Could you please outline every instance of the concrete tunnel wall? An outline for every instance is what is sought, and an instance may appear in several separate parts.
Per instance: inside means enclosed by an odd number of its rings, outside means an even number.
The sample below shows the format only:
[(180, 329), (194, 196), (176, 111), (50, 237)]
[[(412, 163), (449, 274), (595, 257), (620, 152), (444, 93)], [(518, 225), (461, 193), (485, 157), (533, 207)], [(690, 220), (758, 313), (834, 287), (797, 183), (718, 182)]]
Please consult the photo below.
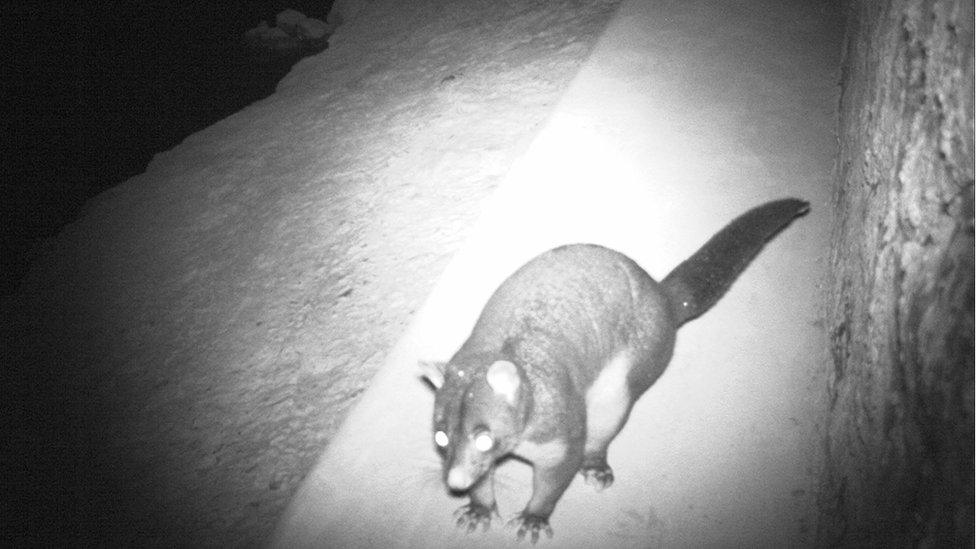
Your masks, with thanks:
[(829, 385), (830, 407), (827, 413), (826, 464), (821, 496), (818, 546), (973, 546), (973, 176), (973, 3), (968, 0), (861, 0), (847, 5), (847, 34), (843, 58), (839, 134), (840, 147), (835, 191), (836, 215), (832, 246), (832, 285), (827, 306), (833, 370)]

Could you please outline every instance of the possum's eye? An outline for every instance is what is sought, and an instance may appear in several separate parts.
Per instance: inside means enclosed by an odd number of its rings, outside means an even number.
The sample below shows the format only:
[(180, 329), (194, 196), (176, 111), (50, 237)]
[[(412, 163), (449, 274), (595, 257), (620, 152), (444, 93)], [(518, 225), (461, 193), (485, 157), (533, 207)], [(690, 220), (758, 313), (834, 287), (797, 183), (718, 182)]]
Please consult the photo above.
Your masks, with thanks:
[(449, 441), (448, 437), (446, 433), (442, 431), (437, 431), (434, 435), (434, 441), (437, 446), (441, 448), (447, 448)]
[(474, 441), (474, 445), (477, 450), (481, 452), (486, 452), (490, 450), (494, 445), (494, 439), (487, 431), (483, 431), (476, 435)]

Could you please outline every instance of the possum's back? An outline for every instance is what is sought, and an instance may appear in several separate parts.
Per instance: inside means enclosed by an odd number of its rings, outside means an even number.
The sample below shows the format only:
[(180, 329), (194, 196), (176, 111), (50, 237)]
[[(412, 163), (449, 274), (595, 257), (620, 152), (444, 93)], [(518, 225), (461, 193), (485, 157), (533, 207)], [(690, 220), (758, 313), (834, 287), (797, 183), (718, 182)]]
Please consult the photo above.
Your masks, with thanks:
[(508, 343), (546, 346), (549, 355), (556, 349), (564, 367), (576, 364), (594, 374), (614, 353), (623, 348), (652, 349), (664, 339), (672, 338), (675, 328), (669, 303), (657, 283), (641, 268), (624, 254), (596, 245), (575, 244), (552, 249), (531, 260), (503, 282), (489, 300), (463, 349), (472, 352), (498, 350)]

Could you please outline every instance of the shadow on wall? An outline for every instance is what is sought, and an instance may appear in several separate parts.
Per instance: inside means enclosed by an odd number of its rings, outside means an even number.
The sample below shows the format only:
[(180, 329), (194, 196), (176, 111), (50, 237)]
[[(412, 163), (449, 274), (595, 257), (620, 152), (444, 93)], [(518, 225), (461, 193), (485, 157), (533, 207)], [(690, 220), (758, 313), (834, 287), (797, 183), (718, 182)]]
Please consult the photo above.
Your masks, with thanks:
[[(320, 16), (329, 9), (329, 0), (247, 0), (243, 2), (163, 3), (138, 4), (121, 2), (27, 3), (5, 5), (4, 16), (12, 47), (4, 76), (5, 103), (4, 122), (5, 151), (11, 151), (0, 165), (0, 296), (14, 292), (43, 240), (53, 236), (79, 215), (86, 200), (145, 171), (154, 154), (172, 148), (188, 136), (275, 92), (277, 83), (301, 57), (323, 50), (334, 27), (322, 23), (319, 30), (302, 14), (284, 7), (300, 8), (303, 14)], [(242, 36), (249, 27), (282, 12), (291, 12), (273, 28), (286, 34), (272, 51), (256, 48)]]
[(850, 3), (843, 69), (836, 221), (833, 244), (830, 332), (834, 368), (830, 385), (831, 406), (827, 423), (826, 470), (819, 503), (821, 515), (818, 546), (972, 546), (974, 521), (973, 322), (974, 279), (973, 194), (973, 3), (968, 0), (859, 0)]

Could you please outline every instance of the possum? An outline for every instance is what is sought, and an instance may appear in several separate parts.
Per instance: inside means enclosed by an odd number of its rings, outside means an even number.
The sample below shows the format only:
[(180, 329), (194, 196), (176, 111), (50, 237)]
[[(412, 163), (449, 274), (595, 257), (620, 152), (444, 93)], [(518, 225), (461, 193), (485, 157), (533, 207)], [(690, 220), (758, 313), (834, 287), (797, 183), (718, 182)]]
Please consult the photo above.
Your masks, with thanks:
[(423, 376), (435, 390), (433, 442), (443, 461), (443, 481), (452, 493), (467, 493), (470, 502), (456, 511), (457, 525), (469, 531), (487, 529), (497, 509), (493, 488), (493, 471), (497, 461), (512, 454), (533, 465), (532, 495), (524, 509), (511, 522), (520, 541), (528, 534), (534, 544), (543, 533), (552, 538), (549, 516), (577, 472), (599, 491), (613, 484), (614, 472), (607, 462), (607, 447), (623, 427), (636, 400), (658, 379), (671, 359), (678, 327), (711, 309), (768, 241), (809, 209), (807, 201), (785, 198), (756, 207), (732, 221), (659, 283), (623, 253), (593, 244), (571, 244), (549, 250), (529, 261), (503, 282), (489, 299), (468, 338), (448, 363), (422, 363)]

